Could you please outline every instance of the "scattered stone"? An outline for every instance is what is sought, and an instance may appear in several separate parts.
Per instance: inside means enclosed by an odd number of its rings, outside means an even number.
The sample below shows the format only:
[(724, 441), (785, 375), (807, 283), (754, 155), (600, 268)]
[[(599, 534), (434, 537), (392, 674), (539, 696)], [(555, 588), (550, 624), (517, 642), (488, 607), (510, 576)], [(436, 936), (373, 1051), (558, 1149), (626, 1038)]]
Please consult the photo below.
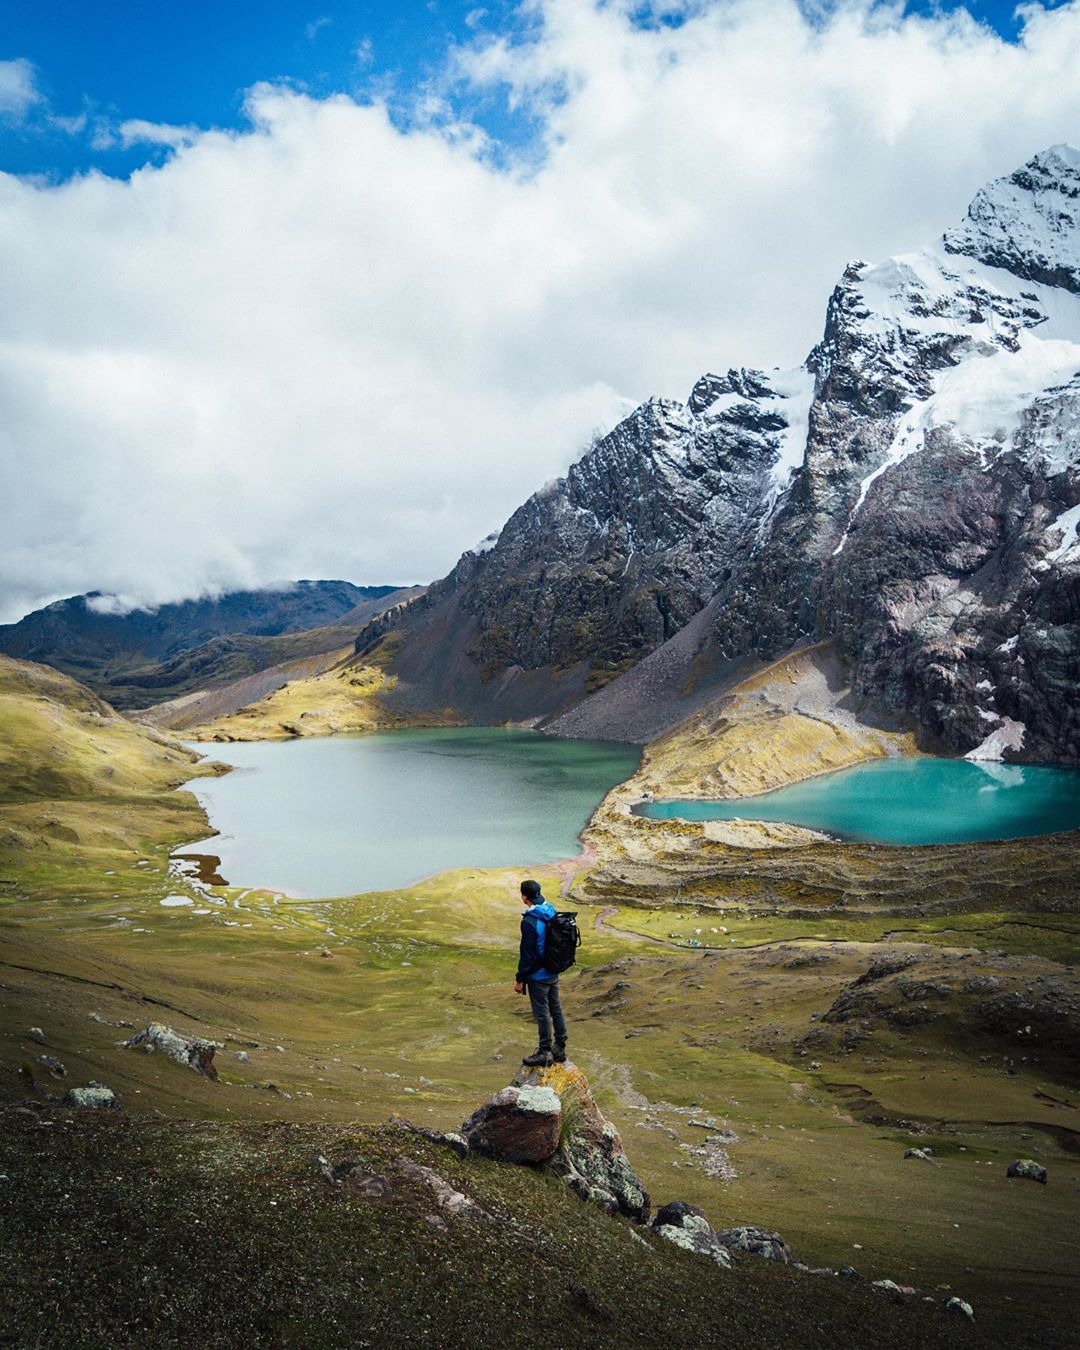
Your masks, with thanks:
[(236, 1052), (236, 1059), (242, 1063), (250, 1063), (250, 1055), (245, 1051), (241, 1050)]
[(930, 1155), (930, 1150), (912, 1147), (904, 1149), (903, 1157), (905, 1160), (910, 1159), (915, 1159), (930, 1163), (936, 1166), (940, 1167), (941, 1163)]
[(64, 1096), (61, 1104), (80, 1109), (119, 1108), (119, 1103), (114, 1091), (99, 1082), (91, 1082), (87, 1087), (72, 1087)]
[(838, 1274), (843, 1277), (848, 1278), (861, 1278), (858, 1271), (853, 1267), (849, 1265), (844, 1265), (839, 1268)]
[(786, 1264), (792, 1260), (792, 1251), (784, 1239), (778, 1233), (750, 1226), (740, 1226), (717, 1231), (716, 1236), (724, 1246)]
[(493, 1223), (495, 1217), (464, 1193), (457, 1190), (433, 1170), (403, 1157), (397, 1157), (397, 1164), (406, 1176), (421, 1182), (431, 1189), (441, 1209), (456, 1217), (481, 1218)]
[(25, 1033), (26, 1037), (31, 1040), (40, 1045), (47, 1044), (44, 1032), (40, 1027), (34, 1026), (27, 1029)]
[(107, 1019), (95, 1012), (88, 1013), (89, 1020), (101, 1025), (109, 1025)]
[(809, 1065), (810, 1070), (820, 1070), (822, 1066), (821, 1062), (816, 1060), (812, 1060)]
[(946, 1300), (944, 1305), (947, 1310), (963, 1315), (969, 1320), (974, 1321), (974, 1311), (970, 1304), (956, 1296), (952, 1296)]
[(559, 1096), (549, 1087), (522, 1083), (506, 1087), (480, 1108), (462, 1125), (461, 1133), (470, 1149), (503, 1161), (521, 1163), (540, 1163), (552, 1158), (559, 1147), (562, 1113)]
[(391, 1117), (391, 1123), (402, 1129), (440, 1145), (451, 1148), (459, 1158), (465, 1158), (469, 1151), (469, 1144), (462, 1134), (449, 1132), (443, 1132), (417, 1125), (400, 1116)]
[(909, 1286), (901, 1286), (891, 1279), (880, 1279), (871, 1282), (871, 1287), (896, 1296), (909, 1296), (914, 1295), (917, 1291), (913, 1288)]
[(1048, 1176), (1046, 1168), (1031, 1159), (1021, 1159), (1010, 1163), (1007, 1170), (1007, 1177), (1014, 1178), (1029, 1179), (1046, 1185)]
[(379, 1174), (372, 1173), (356, 1167), (345, 1174), (343, 1180), (365, 1197), (376, 1199), (386, 1199), (391, 1193), (391, 1188), (386, 1178)]
[(35, 1057), (35, 1062), (42, 1065), (53, 1077), (58, 1078), (66, 1077), (66, 1067), (59, 1059), (51, 1055), (40, 1055)]
[(176, 1062), (192, 1069), (201, 1075), (213, 1080), (217, 1079), (218, 1074), (213, 1062), (216, 1050), (222, 1047), (221, 1043), (182, 1034), (163, 1024), (151, 1023), (123, 1044), (128, 1048), (144, 1047), (148, 1053), (159, 1051)]

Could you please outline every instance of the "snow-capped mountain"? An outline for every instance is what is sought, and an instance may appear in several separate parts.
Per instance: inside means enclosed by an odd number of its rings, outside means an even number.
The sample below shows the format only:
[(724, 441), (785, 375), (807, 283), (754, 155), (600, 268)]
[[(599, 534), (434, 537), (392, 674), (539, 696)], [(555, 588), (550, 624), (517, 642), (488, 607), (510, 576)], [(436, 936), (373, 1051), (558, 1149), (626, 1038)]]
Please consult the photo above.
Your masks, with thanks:
[(802, 644), (834, 640), (851, 672), (854, 690), (869, 703), (913, 720), (928, 741), (955, 751), (1068, 761), (1080, 755), (1080, 152), (1057, 145), (977, 194), (964, 222), (931, 247), (875, 265), (851, 263), (829, 301), (822, 340), (796, 371), (732, 371), (699, 379), (686, 404), (652, 399), (593, 445), (569, 473), (525, 502), (483, 552), (470, 552), (405, 620), (399, 652), (400, 698), (413, 706), (454, 706), (475, 717), (546, 716), (670, 643), (701, 686), (751, 658), (773, 659)]

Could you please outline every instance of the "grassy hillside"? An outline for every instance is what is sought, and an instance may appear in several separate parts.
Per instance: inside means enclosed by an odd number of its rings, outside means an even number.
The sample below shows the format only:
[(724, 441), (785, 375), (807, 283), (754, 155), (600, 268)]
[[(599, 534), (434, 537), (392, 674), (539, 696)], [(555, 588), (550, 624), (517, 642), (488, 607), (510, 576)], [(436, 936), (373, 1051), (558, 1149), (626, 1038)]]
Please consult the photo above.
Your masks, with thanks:
[(387, 673), (387, 662), (395, 644), (390, 638), (377, 652), (368, 657), (354, 658), (347, 652), (328, 670), (290, 680), (264, 697), (209, 721), (190, 726), (184, 733), (187, 738), (200, 741), (237, 741), (285, 739), (301, 736), (318, 736), (407, 726), (452, 724), (458, 720), (449, 709), (445, 715), (426, 714), (420, 719), (390, 708), (385, 697), (395, 687), (396, 677)]

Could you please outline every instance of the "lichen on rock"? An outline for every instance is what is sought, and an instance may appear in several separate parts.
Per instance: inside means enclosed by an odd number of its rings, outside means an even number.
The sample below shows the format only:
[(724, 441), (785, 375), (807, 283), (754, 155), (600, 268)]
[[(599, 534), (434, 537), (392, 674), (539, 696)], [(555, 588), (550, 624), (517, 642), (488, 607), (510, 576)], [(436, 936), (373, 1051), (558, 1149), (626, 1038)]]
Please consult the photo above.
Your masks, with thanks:
[(148, 1052), (159, 1051), (176, 1062), (192, 1069), (201, 1075), (210, 1079), (217, 1079), (218, 1074), (213, 1062), (216, 1050), (222, 1048), (221, 1043), (206, 1039), (184, 1035), (163, 1024), (152, 1023), (137, 1033), (124, 1043), (126, 1048), (144, 1047)]

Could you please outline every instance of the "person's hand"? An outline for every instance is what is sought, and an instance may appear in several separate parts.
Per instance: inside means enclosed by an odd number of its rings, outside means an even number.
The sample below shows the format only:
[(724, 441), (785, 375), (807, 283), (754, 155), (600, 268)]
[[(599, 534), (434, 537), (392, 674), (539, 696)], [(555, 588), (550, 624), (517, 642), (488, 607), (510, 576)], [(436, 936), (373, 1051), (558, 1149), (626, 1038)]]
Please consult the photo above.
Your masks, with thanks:
[(521, 981), (515, 981), (515, 992), (520, 995), (525, 993), (525, 984)]

